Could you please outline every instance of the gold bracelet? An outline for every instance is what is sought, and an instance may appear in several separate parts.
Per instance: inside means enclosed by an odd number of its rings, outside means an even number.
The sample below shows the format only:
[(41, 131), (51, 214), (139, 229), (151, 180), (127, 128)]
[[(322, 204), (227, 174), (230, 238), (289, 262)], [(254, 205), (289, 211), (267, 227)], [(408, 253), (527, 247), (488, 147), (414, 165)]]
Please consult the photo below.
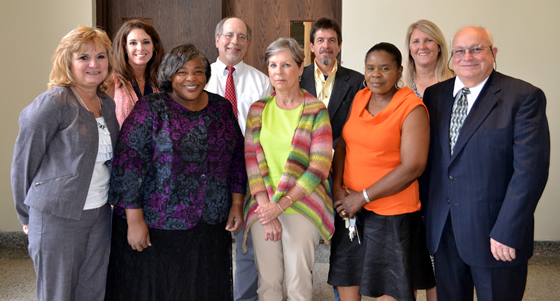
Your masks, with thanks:
[(281, 211), (281, 212), (285, 212), (284, 211), (281, 207), (279, 203), (280, 202), (276, 202), (278, 207)]
[(291, 202), (290, 206), (294, 204), (294, 200), (292, 199), (293, 198), (288, 195), (284, 195), (284, 197), (288, 198)]

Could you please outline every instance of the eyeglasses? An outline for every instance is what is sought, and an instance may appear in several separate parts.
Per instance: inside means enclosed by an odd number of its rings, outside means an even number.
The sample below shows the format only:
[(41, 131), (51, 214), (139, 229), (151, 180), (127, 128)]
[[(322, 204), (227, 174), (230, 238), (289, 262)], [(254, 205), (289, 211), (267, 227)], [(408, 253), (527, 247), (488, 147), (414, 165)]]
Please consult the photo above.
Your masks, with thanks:
[(230, 40), (230, 41), (234, 39), (235, 36), (237, 36), (238, 41), (243, 42), (247, 40), (247, 36), (243, 34), (227, 33), (223, 34), (222, 34), (226, 39)]
[(460, 47), (452, 49), (451, 53), (453, 58), (461, 58), (465, 55), (468, 50), (471, 55), (477, 55), (481, 53), (482, 53), (485, 48), (491, 48), (492, 46), (493, 45), (488, 46), (476, 45), (477, 46), (472, 46), (464, 48), (465, 47)]

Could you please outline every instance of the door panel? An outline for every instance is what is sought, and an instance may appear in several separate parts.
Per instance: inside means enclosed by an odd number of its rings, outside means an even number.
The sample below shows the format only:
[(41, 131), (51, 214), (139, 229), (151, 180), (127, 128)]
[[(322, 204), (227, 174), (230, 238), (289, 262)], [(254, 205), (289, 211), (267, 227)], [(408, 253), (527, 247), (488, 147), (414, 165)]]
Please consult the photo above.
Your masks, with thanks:
[(264, 54), (268, 45), (279, 37), (288, 37), (290, 29), (290, 20), (313, 21), (323, 16), (335, 18), (341, 24), (342, 0), (183, 0), (96, 0), (97, 24), (104, 28), (112, 39), (124, 20), (122, 19), (138, 17), (151, 19), (153, 25), (160, 35), (166, 52), (178, 45), (185, 43), (192, 43), (200, 50), (206, 54), (211, 63), (215, 61), (218, 54), (215, 46), (214, 33), (216, 24), (225, 16), (235, 16), (243, 18), (249, 25), (253, 32), (251, 45), (248, 50), (245, 62), (268, 74), (264, 60)]
[(97, 0), (97, 23), (104, 28), (112, 40), (125, 19), (138, 17), (149, 19), (161, 38), (166, 52), (179, 45), (186, 43), (192, 43), (201, 51), (206, 54), (211, 63), (216, 60), (217, 54), (213, 34), (217, 23), (221, 20), (223, 12), (222, 0), (107, 0)]
[(253, 31), (253, 38), (246, 57), (245, 62), (267, 74), (266, 64), (264, 60), (264, 56), (266, 49), (270, 43), (280, 37), (289, 37), (290, 25), (290, 20), (298, 20), (313, 21), (321, 17), (326, 16), (336, 19), (341, 24), (341, 11), (342, 5), (341, 0), (300, 0), (296, 1), (282, 0), (224, 0), (224, 9), (227, 16), (238, 16), (244, 19), (251, 27)]

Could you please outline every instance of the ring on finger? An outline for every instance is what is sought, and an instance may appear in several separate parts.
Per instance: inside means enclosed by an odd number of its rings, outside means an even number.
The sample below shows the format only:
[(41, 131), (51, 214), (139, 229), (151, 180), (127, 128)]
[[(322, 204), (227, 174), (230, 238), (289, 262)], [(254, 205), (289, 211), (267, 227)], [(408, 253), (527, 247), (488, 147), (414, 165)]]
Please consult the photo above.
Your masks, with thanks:
[(346, 216), (348, 214), (343, 210), (342, 209), (341, 214), (342, 216)]

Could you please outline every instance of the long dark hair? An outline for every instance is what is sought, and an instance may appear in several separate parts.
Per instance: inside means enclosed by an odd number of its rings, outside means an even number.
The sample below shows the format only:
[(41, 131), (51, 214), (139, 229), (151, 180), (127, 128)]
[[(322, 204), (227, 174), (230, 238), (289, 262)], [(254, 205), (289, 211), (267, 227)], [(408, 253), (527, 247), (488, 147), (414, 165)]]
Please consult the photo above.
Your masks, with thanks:
[(145, 72), (147, 81), (150, 85), (158, 87), (157, 72), (165, 53), (161, 40), (156, 30), (148, 23), (142, 20), (136, 19), (132, 19), (124, 23), (116, 34), (113, 43), (113, 50), (115, 61), (115, 66), (114, 71), (122, 82), (131, 82), (134, 78), (131, 67), (128, 63), (128, 57), (126, 49), (127, 38), (130, 32), (134, 29), (142, 29), (150, 36), (154, 47), (154, 52), (151, 59), (148, 63)]

